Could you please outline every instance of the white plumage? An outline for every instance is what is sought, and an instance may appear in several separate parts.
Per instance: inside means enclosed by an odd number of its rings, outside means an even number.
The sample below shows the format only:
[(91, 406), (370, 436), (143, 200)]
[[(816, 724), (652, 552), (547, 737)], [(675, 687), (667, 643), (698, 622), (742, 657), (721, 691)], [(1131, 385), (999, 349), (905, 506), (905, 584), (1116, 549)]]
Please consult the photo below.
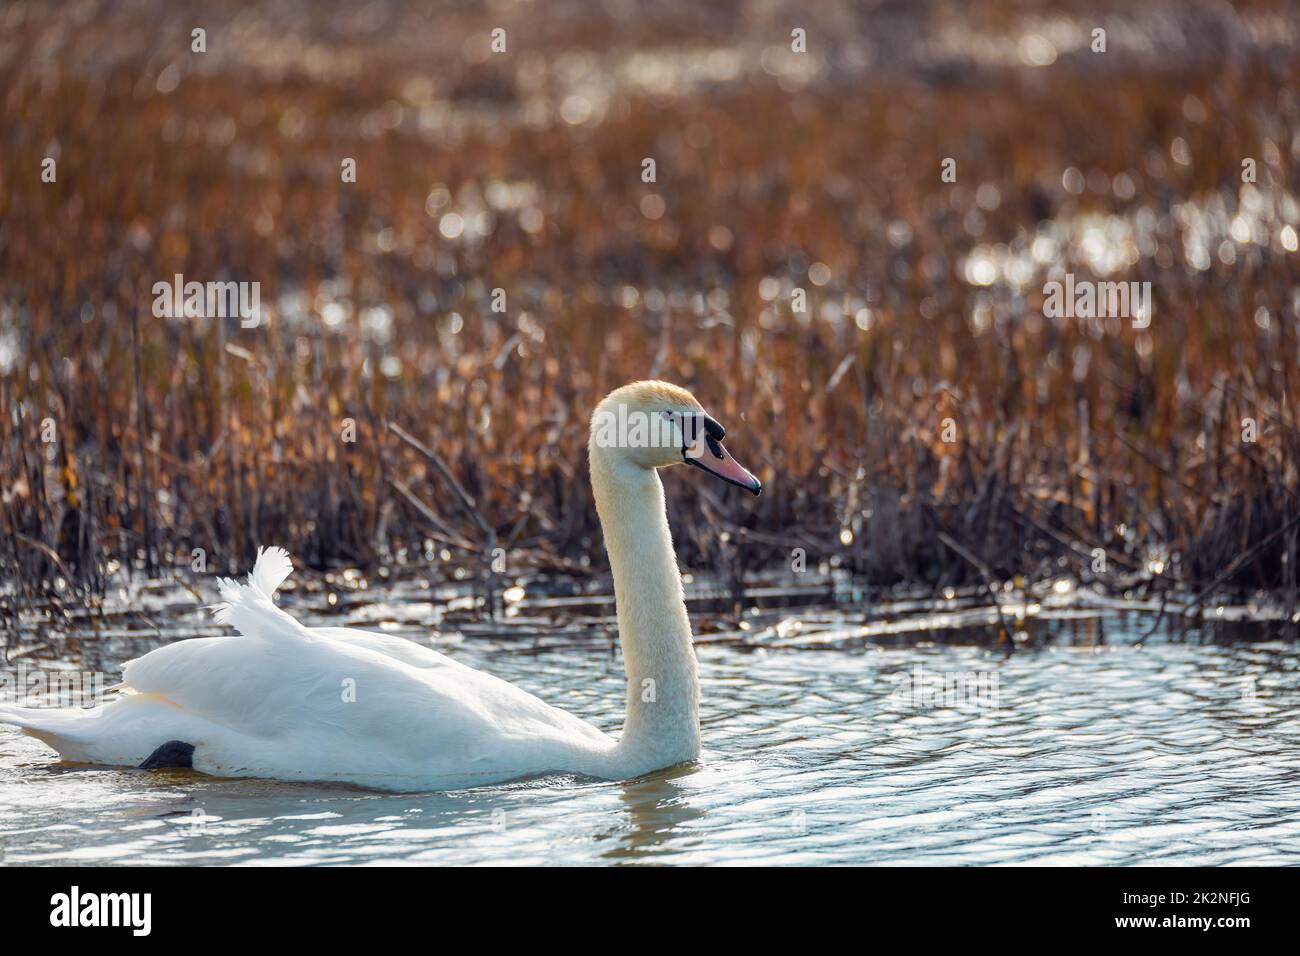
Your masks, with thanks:
[(289, 572), (286, 552), (275, 549), (262, 551), (247, 585), (223, 579), (217, 615), (242, 635), (188, 640), (166, 645), (124, 665), (125, 695), (93, 711), (57, 711), (0, 706), (0, 721), (16, 723), (60, 752), (66, 761), (137, 766), (162, 744), (174, 740), (194, 745), (193, 768), (213, 775), (344, 781), (386, 789), (447, 789), (526, 776), (555, 768), (598, 769), (586, 762), (614, 746), (607, 735), (508, 683), (405, 639), (346, 628), (308, 628), (273, 604), (267, 588), (279, 587)]
[[(698, 757), (698, 686), (690, 629), (664, 508), (663, 490), (655, 469), (680, 461), (680, 451), (604, 448), (593, 441), (590, 451), (594, 490), (613, 570), (621, 639), (628, 673), (628, 702), (623, 734), (618, 741), (517, 687), (408, 640), (354, 629), (306, 627), (274, 603), (273, 594), (293, 570), (288, 554), (280, 547), (261, 550), (246, 584), (221, 578), (215, 618), (239, 631), (237, 635), (186, 640), (161, 647), (123, 667), (124, 693), (93, 711), (53, 710), (0, 705), (0, 723), (14, 723), (73, 762), (135, 766), (172, 740), (193, 746), (192, 767), (207, 774), (346, 782), (389, 790), (453, 789), (557, 771), (618, 780)], [(690, 394), (662, 383), (639, 383), (611, 393), (602, 404), (623, 403), (648, 412), (700, 410)]]

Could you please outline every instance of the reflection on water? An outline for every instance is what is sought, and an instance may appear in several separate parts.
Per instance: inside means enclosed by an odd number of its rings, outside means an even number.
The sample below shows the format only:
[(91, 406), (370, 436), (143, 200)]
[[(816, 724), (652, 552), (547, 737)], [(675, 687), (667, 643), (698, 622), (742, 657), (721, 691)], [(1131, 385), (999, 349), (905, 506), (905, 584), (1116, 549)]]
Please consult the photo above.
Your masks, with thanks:
[[(1284, 188), (1261, 189), (1247, 183), (1235, 195), (1215, 193), (1176, 204), (1169, 219), (1146, 207), (1124, 215), (1083, 214), (1042, 221), (1033, 235), (1021, 236), (1009, 244), (977, 245), (959, 267), (968, 284), (987, 287), (1002, 282), (1018, 292), (1040, 283), (1044, 275), (1059, 276), (1077, 264), (1095, 276), (1108, 277), (1129, 269), (1147, 259), (1164, 269), (1174, 265), (1168, 240), (1176, 238), (1187, 268), (1208, 271), (1217, 260), (1228, 266), (1247, 256), (1286, 255), (1297, 251), (1300, 201)], [(1123, 174), (1112, 188), (1120, 196), (1132, 189), (1130, 178)], [(1067, 185), (1071, 176), (1084, 177), (1072, 168), (1065, 173)]]
[(615, 822), (601, 838), (613, 843), (600, 854), (604, 859), (614, 862), (634, 861), (664, 854), (670, 863), (675, 841), (687, 825), (702, 818), (706, 812), (693, 804), (682, 780), (695, 772), (695, 768), (681, 766), (644, 778), (620, 784), (620, 798), (625, 817)]
[[(559, 777), (451, 793), (381, 794), (343, 786), (207, 778), (199, 775), (59, 766), (39, 742), (0, 728), (0, 844), (7, 863), (415, 863), (625, 864), (630, 863), (1289, 863), (1300, 859), (1300, 706), (1296, 705), (1300, 651), (1242, 623), (1230, 641), (1152, 628), (1154, 615), (1102, 609), (1034, 623), (1030, 640), (1011, 654), (961, 631), (922, 631), (905, 640), (872, 633), (819, 650), (761, 647), (762, 640), (800, 632), (792, 617), (743, 648), (720, 641), (700, 644), (705, 754), (699, 765), (614, 783)], [(502, 626), (502, 635), (435, 639), (435, 646), (527, 688), (613, 732), (620, 727), (624, 686), (621, 665), (605, 637), (588, 633), (550, 644)], [(137, 632), (85, 645), (112, 648), (106, 669), (158, 642), (155, 634)]]

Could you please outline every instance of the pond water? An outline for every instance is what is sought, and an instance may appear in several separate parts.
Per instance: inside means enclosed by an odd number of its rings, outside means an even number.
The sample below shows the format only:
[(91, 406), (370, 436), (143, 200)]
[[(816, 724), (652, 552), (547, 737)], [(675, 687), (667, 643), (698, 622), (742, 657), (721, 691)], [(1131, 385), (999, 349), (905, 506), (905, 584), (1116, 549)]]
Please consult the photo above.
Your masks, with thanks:
[[(1015, 651), (987, 639), (978, 622), (994, 612), (974, 602), (954, 617), (928, 618), (896, 609), (866, 626), (840, 609), (788, 608), (764, 612), (771, 624), (731, 630), (700, 621), (704, 754), (698, 765), (615, 783), (556, 777), (457, 792), (393, 795), (346, 787), (59, 765), (41, 743), (0, 727), (0, 849), (7, 864), (604, 864), (608, 863), (757, 864), (1272, 864), (1300, 862), (1300, 649), (1257, 624), (1180, 634), (1149, 610), (1038, 607)], [(442, 602), (412, 601), (344, 603), (346, 621), (395, 630), (518, 684), (614, 733), (621, 726), (624, 686), (620, 659), (610, 646), (608, 611), (542, 629), (543, 601), (494, 627), (455, 625)], [(158, 632), (137, 623), (49, 645), (31, 663), (88, 662), (115, 679), (117, 665), (161, 642)], [(191, 611), (153, 612), (151, 624), (181, 634), (214, 632)], [(317, 595), (292, 596), (311, 623), (340, 623)], [(429, 637), (430, 607), (443, 616), (437, 636)]]

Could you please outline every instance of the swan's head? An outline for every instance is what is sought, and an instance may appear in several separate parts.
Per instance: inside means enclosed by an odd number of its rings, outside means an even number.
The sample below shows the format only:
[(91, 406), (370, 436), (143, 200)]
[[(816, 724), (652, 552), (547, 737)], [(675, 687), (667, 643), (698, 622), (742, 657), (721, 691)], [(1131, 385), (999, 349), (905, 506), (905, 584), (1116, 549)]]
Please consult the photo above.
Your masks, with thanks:
[(648, 470), (686, 463), (757, 495), (761, 493), (761, 482), (734, 459), (722, 444), (725, 430), (688, 391), (675, 385), (659, 381), (640, 381), (618, 388), (605, 397), (597, 407), (592, 418), (590, 444), (592, 454), (614, 455), (631, 464)]

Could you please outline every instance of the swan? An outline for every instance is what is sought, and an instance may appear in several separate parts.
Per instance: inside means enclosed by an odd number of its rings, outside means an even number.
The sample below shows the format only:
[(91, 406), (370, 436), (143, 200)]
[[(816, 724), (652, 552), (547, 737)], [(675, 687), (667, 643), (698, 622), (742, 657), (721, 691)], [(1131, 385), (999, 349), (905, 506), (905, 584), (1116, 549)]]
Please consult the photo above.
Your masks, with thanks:
[(505, 681), (403, 638), (350, 628), (305, 626), (273, 602), (273, 594), (293, 570), (283, 548), (262, 548), (246, 584), (219, 578), (220, 604), (213, 607), (217, 619), (239, 633), (185, 640), (160, 647), (124, 666), (122, 694), (88, 711), (0, 706), (0, 723), (12, 724), (55, 749), (64, 761), (141, 768), (185, 767), (214, 776), (341, 782), (390, 791), (449, 790), (557, 773), (620, 781), (699, 758), (699, 687), (691, 632), (657, 469), (687, 463), (758, 495), (762, 484), (720, 444), (725, 432), (688, 391), (669, 383), (645, 380), (617, 388), (593, 412), (589, 442), (590, 479), (612, 571), (627, 690), (625, 721), (617, 738)]

